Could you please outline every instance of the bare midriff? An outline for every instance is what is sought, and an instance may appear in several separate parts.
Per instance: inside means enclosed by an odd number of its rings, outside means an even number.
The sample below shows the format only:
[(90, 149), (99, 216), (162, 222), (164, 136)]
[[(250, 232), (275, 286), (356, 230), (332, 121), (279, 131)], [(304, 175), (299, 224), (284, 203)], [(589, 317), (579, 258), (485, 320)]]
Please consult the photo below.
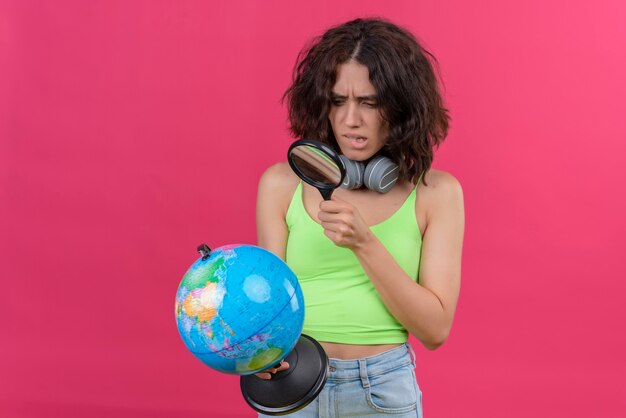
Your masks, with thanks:
[(346, 360), (361, 358), (376, 355), (394, 348), (402, 344), (363, 345), (335, 343), (327, 342), (320, 342), (326, 353), (329, 358), (334, 358)]

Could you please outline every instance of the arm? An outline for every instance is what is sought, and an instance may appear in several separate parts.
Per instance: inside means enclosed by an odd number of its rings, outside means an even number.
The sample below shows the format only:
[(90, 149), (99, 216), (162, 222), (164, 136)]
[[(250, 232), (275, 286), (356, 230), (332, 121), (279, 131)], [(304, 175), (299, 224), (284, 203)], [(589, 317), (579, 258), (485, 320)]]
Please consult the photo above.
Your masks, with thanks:
[(463, 196), (462, 190), (457, 180), (449, 174), (439, 172), (436, 179), (429, 180), (430, 188), (422, 194), (428, 203), (426, 208), (427, 226), (423, 237), (419, 284), (414, 282), (402, 269), (391, 255), (363, 222), (355, 208), (344, 202), (334, 202), (327, 207), (328, 211), (320, 216), (328, 236), (337, 244), (351, 248), (357, 257), (387, 307), (397, 320), (428, 349), (435, 349), (447, 339), (453, 320), (460, 288), (461, 258), (464, 224)]
[(260, 179), (258, 190), (256, 211), (257, 245), (272, 252), (285, 261), (285, 253), (288, 234), (285, 216), (294, 190), (298, 183), (298, 179), (286, 163), (278, 163), (267, 169)]
[[(284, 261), (285, 256), (288, 233), (285, 217), (293, 191), (297, 185), (298, 178), (293, 173), (287, 163), (279, 163), (268, 168), (262, 176), (259, 182), (256, 211), (257, 239), (257, 245), (274, 253)], [(270, 368), (255, 375), (264, 380), (270, 380), (273, 374), (288, 369), (290, 365), (283, 360), (279, 367)]]

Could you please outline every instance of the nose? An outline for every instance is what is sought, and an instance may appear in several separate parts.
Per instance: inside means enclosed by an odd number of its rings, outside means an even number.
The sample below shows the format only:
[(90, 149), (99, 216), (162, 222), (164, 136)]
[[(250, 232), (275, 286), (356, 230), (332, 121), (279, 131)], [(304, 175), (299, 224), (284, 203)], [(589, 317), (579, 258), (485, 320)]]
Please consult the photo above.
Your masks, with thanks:
[(344, 123), (348, 126), (351, 127), (356, 127), (360, 126), (362, 121), (360, 112), (359, 105), (353, 101), (349, 101), (345, 107), (346, 111)]

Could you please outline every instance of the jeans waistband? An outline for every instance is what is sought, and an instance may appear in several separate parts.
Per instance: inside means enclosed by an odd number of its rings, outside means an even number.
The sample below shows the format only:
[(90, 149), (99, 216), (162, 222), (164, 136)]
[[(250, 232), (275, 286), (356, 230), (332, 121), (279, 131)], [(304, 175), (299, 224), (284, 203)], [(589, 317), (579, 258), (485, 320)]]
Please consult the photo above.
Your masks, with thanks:
[(329, 358), (329, 379), (344, 380), (361, 378), (360, 379), (365, 381), (367, 376), (374, 376), (401, 367), (411, 364), (415, 367), (415, 355), (413, 350), (409, 343), (406, 343), (387, 351), (375, 355), (357, 359), (347, 360)]

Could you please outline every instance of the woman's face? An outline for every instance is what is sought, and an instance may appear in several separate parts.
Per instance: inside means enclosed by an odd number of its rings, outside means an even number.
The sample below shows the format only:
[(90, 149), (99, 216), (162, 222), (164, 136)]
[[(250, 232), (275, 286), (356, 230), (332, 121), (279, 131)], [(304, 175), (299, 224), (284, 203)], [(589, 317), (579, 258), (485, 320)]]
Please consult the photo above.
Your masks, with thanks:
[(331, 91), (331, 104), (329, 118), (335, 137), (342, 153), (347, 157), (353, 160), (362, 161), (370, 158), (374, 155), (384, 146), (388, 133), (388, 127), (380, 115), (375, 87), (370, 83), (368, 67), (353, 61), (338, 65), (336, 82)]

